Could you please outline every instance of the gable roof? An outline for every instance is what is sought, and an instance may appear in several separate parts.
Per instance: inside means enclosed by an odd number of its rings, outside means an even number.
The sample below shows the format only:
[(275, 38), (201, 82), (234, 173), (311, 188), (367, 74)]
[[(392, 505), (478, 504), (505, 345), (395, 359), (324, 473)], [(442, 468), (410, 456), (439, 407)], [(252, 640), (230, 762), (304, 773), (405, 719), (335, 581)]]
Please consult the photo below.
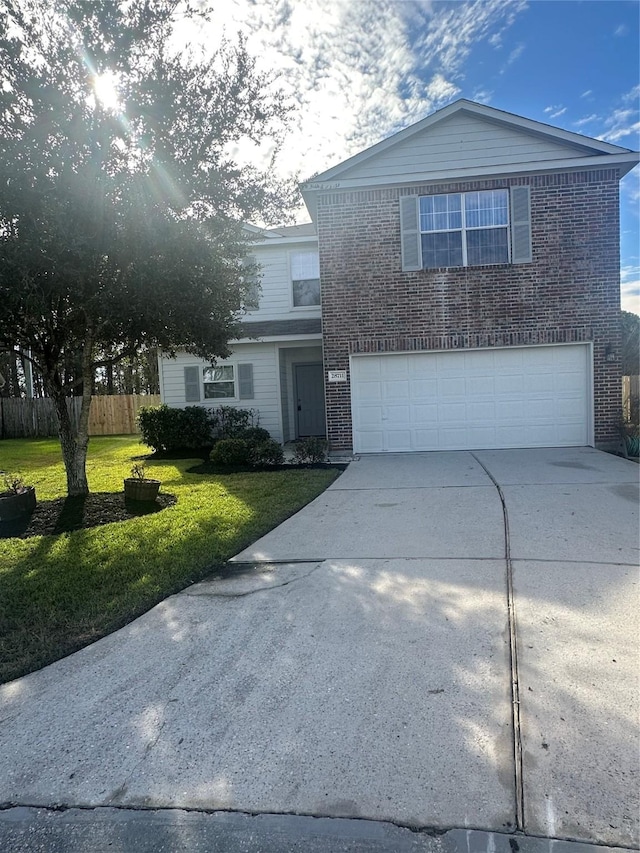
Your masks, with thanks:
[(549, 171), (571, 168), (593, 168), (596, 157), (599, 167), (618, 166), (625, 175), (638, 161), (638, 154), (625, 148), (554, 127), (464, 99), (455, 102), (301, 184), (301, 191), (309, 209), (313, 212), (315, 194), (318, 190), (436, 181), (457, 178), (504, 175), (513, 173)]

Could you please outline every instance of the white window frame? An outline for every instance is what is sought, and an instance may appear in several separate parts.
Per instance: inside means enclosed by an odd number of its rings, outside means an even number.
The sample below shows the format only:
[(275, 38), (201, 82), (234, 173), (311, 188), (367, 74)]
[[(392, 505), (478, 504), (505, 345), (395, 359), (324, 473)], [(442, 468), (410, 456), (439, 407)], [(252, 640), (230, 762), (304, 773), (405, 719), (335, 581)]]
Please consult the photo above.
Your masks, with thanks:
[[(238, 401), (238, 386), (237, 371), (234, 364), (218, 364), (214, 366), (209, 365), (202, 368), (203, 401)], [(232, 397), (226, 396), (219, 397), (207, 396), (206, 390), (205, 386), (232, 382), (233, 382), (234, 392)], [(207, 381), (205, 377), (208, 370), (222, 369), (220, 368), (231, 368), (232, 372), (232, 380), (224, 379)]]
[[(462, 233), (462, 266), (443, 267), (447, 269), (458, 269), (471, 266), (497, 266), (511, 263), (511, 217), (510, 194), (508, 188), (497, 188), (493, 190), (479, 190), (466, 192), (448, 193), (438, 193), (418, 197), (418, 232), (420, 239), (420, 251), (422, 256), (422, 234), (450, 233)], [(504, 192), (506, 196), (507, 208), (507, 225), (466, 226), (466, 210), (465, 197), (478, 192)], [(438, 196), (457, 196), (461, 196), (461, 227), (423, 231), (421, 227), (421, 215), (420, 202), (422, 198), (434, 198)], [(468, 262), (467, 242), (466, 235), (468, 231), (484, 231), (502, 229), (506, 229), (507, 238), (507, 260), (494, 263), (475, 264), (471, 265)], [(442, 267), (426, 267), (423, 262), (422, 269), (438, 269)]]
[[(321, 284), (319, 272), (319, 254), (317, 249), (309, 248), (311, 249), (299, 249), (293, 250), (288, 253), (289, 283), (290, 304), (292, 311), (308, 311), (319, 310), (321, 307)], [(296, 305), (294, 299), (294, 290), (293, 286), (294, 280), (292, 272), (293, 260), (293, 255), (310, 254), (315, 255), (318, 260), (318, 274), (317, 279), (320, 285), (319, 300), (318, 304), (308, 305)], [(295, 281), (304, 281), (306, 280), (315, 281), (316, 277), (306, 279), (295, 279)]]

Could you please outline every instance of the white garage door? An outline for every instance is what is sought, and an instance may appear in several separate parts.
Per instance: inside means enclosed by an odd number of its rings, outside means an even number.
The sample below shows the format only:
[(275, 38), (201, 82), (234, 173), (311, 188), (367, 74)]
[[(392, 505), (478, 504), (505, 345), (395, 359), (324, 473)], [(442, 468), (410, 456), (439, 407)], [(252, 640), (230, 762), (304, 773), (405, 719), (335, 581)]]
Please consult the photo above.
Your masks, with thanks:
[(351, 376), (354, 452), (389, 452), (558, 446), (582, 446), (590, 443), (590, 348), (586, 345), (572, 345), (365, 356), (352, 356)]

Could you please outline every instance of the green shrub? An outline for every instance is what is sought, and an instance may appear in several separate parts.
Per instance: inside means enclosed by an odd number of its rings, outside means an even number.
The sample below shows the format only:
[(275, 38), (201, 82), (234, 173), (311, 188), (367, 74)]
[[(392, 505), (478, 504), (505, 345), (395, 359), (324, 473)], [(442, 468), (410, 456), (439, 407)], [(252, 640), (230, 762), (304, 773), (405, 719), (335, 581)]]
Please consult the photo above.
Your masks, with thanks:
[(284, 459), (283, 447), (276, 440), (269, 439), (256, 444), (250, 449), (250, 461), (253, 466), (262, 466), (279, 465), (283, 463)]
[(181, 412), (182, 447), (190, 449), (200, 449), (206, 447), (210, 448), (213, 444), (212, 428), (210, 414), (206, 408), (198, 406), (191, 406), (177, 411)]
[(323, 462), (327, 459), (328, 444), (325, 440), (314, 436), (312, 436), (297, 442), (294, 453), (296, 462), (302, 464), (309, 463), (313, 464)]
[(250, 442), (237, 438), (223, 438), (216, 443), (210, 455), (210, 461), (215, 465), (226, 467), (248, 466), (251, 464), (250, 457), (252, 446)]
[(243, 409), (221, 406), (217, 408), (210, 410), (211, 425), (214, 437), (218, 439), (235, 438), (240, 438), (247, 429), (258, 427), (259, 423), (259, 414), (256, 410), (250, 409)]
[(238, 435), (233, 437), (241, 438), (255, 445), (272, 440), (269, 431), (259, 426), (253, 426), (255, 427), (250, 427), (244, 430)]
[(137, 418), (143, 442), (157, 452), (166, 452), (174, 449), (180, 445), (180, 428), (178, 411), (163, 404), (156, 407), (143, 407), (139, 410)]
[(200, 451), (211, 448), (213, 441), (209, 409), (199, 406), (192, 406), (184, 409), (172, 408), (164, 404), (158, 407), (142, 407), (138, 414), (138, 422), (142, 436), (142, 441), (157, 452), (167, 453), (182, 450), (193, 450)]

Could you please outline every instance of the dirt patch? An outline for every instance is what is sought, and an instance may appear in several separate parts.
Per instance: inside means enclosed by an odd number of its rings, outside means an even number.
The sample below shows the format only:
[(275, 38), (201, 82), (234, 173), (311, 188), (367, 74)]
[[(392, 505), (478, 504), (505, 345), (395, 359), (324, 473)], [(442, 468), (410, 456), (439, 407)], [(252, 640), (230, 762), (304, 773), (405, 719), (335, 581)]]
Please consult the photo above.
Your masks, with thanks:
[(140, 516), (158, 512), (176, 503), (177, 499), (173, 494), (160, 493), (156, 501), (150, 502), (125, 501), (123, 493), (92, 493), (86, 496), (61, 498), (50, 501), (39, 501), (32, 515), (23, 519), (0, 523), (0, 538), (16, 537), (27, 538), (34, 536), (52, 535), (124, 521)]

